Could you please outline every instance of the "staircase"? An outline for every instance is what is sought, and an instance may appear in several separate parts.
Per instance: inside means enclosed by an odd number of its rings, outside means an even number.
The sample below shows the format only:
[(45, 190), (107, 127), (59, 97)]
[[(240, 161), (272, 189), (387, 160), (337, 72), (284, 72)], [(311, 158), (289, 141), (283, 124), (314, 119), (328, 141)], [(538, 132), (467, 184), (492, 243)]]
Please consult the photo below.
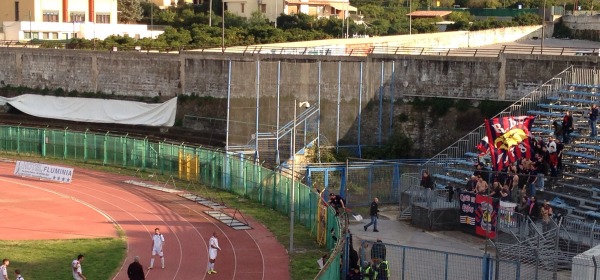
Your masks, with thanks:
[[(264, 132), (260, 132), (253, 136), (246, 146), (231, 146), (229, 151), (255, 155), (253, 156), (264, 166), (268, 168), (273, 169), (283, 166), (288, 166), (293, 154), (298, 154), (298, 152), (303, 151), (317, 140), (319, 136), (318, 129), (319, 106), (312, 106), (305, 110), (296, 117), (296, 127), (294, 131), (294, 120), (283, 125), (278, 129), (274, 131)], [(292, 134), (295, 130), (295, 151), (292, 151)]]

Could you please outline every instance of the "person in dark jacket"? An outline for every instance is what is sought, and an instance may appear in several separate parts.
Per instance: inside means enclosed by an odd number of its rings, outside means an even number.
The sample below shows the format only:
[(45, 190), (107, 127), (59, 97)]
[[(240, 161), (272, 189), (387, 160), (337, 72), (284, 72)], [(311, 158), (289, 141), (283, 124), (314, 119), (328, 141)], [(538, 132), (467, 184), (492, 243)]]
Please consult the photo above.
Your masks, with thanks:
[(570, 135), (573, 131), (574, 130), (573, 125), (573, 119), (570, 112), (568, 110), (563, 118), (562, 125), (563, 141), (561, 141), (565, 144), (569, 144), (570, 139)]
[(386, 251), (387, 251), (384, 243), (379, 239), (372, 245), (371, 252), (371, 258), (375, 264), (377, 264), (382, 261), (386, 260)]
[(128, 268), (127, 273), (128, 276), (130, 280), (145, 280), (145, 276), (143, 266), (140, 264), (138, 255), (134, 257), (134, 262), (131, 263)]
[(376, 196), (373, 200), (373, 201), (370, 206), (370, 216), (371, 222), (364, 226), (364, 230), (367, 231), (368, 227), (372, 225), (373, 225), (373, 232), (379, 232), (377, 228), (378, 212), (379, 212), (378, 207), (378, 199)]
[(428, 189), (433, 189), (434, 187), (434, 185), (433, 178), (432, 178), (427, 170), (424, 170), (422, 176), (420, 184), (421, 187)]

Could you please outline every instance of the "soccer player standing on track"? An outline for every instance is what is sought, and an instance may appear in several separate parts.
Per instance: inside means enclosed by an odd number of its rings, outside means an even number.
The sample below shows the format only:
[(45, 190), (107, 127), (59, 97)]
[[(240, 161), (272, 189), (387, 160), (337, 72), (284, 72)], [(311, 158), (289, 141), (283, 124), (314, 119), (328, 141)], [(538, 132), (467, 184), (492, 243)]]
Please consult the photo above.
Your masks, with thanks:
[(152, 249), (152, 255), (150, 265), (147, 269), (153, 269), (154, 261), (155, 261), (154, 257), (155, 255), (159, 255), (161, 262), (161, 266), (164, 270), (165, 264), (163, 252), (163, 246), (165, 242), (164, 236), (161, 234), (159, 228), (155, 228), (155, 232), (153, 236), (152, 237), (153, 242)]
[(208, 274), (212, 274), (217, 273), (214, 269), (214, 265), (216, 260), (217, 254), (217, 252), (221, 249), (218, 244), (217, 233), (213, 231), (213, 234), (209, 241), (209, 251), (208, 249), (209, 257), (209, 261), (207, 269), (208, 270), (207, 272)]

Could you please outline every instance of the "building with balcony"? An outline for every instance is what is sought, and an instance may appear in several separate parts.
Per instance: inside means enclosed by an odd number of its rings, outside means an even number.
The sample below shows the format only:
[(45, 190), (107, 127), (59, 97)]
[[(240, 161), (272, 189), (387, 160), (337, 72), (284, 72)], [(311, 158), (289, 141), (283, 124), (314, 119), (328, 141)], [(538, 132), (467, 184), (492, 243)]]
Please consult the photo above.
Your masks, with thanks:
[(149, 29), (147, 25), (131, 24), (118, 24), (117, 0), (1, 0), (0, 5), (0, 21), (2, 29), (0, 33), (0, 40), (26, 41), (34, 39), (55, 40), (64, 40), (73, 38), (98, 39), (104, 39), (111, 35), (126, 35), (134, 38), (153, 37), (160, 35), (163, 31), (154, 31)]
[(224, 0), (226, 5), (225, 10), (236, 15), (249, 18), (254, 12), (259, 11), (265, 15), (271, 21), (275, 21), (278, 16), (282, 13), (288, 15), (301, 13), (318, 17), (336, 17), (340, 19), (344, 19), (348, 17), (350, 12), (356, 12), (357, 8), (350, 5), (349, 0), (332, 1), (322, 0), (236, 0)]

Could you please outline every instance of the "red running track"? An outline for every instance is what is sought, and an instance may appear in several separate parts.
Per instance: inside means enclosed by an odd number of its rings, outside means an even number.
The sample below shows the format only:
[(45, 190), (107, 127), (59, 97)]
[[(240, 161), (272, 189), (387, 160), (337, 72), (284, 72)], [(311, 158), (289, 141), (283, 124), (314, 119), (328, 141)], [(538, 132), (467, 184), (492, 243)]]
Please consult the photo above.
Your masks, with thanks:
[[(265, 227), (249, 217), (245, 217), (253, 229), (249, 230), (235, 230), (202, 212), (211, 209), (173, 194), (131, 185), (122, 182), (135, 178), (75, 168), (72, 184), (63, 184), (13, 176), (14, 163), (2, 162), (0, 166), (0, 182), (3, 192), (0, 203), (4, 207), (2, 232), (3, 240), (117, 237), (117, 225), (126, 232), (128, 247), (127, 258), (113, 280), (127, 280), (126, 269), (135, 256), (139, 256), (144, 267), (148, 267), (151, 254), (151, 235), (157, 226), (165, 237), (164, 251), (166, 267), (161, 270), (159, 258), (155, 259), (155, 269), (147, 271), (147, 279), (256, 279), (281, 280), (290, 279), (288, 255), (285, 249)], [(221, 249), (215, 267), (217, 274), (207, 275), (208, 250), (207, 243), (213, 232), (217, 232)]]

